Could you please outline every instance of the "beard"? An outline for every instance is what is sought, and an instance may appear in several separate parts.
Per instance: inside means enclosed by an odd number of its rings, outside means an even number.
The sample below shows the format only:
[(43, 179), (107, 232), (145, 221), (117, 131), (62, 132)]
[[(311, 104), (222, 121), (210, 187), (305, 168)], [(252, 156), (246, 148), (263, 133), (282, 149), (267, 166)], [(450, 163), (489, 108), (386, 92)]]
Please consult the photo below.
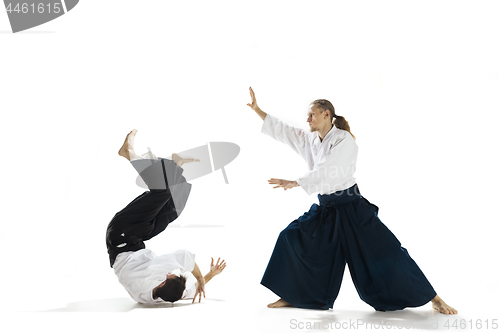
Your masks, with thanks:
[(318, 128), (316, 127), (311, 126), (310, 129), (311, 134), (313, 132), (318, 131)]

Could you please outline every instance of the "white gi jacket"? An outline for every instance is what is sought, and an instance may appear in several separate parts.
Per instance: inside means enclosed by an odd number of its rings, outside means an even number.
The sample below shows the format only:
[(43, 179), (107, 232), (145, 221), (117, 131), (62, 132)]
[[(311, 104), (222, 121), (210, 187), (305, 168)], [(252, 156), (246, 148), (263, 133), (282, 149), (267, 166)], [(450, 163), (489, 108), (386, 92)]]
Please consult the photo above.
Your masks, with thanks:
[[(156, 256), (150, 249), (141, 249), (143, 250), (124, 252), (119, 254), (116, 258), (113, 268), (120, 282), (134, 300), (140, 303), (151, 303), (164, 302), (161, 298), (152, 299), (152, 290), (166, 280), (166, 274), (178, 269), (182, 272), (190, 272), (194, 269), (195, 261), (195, 255), (185, 250), (180, 250), (170, 254)], [(196, 290), (195, 283), (188, 286), (189, 278), (182, 298), (193, 298)]]
[(286, 144), (306, 160), (310, 171), (300, 178), (296, 179), (297, 182), (309, 195), (316, 192), (323, 194), (330, 194), (336, 191), (344, 190), (357, 183), (353, 175), (356, 169), (356, 164), (358, 147), (350, 133), (347, 131), (338, 129), (334, 125), (321, 142), (317, 131), (312, 133), (291, 126), (281, 121), (275, 117), (267, 114), (262, 127), (262, 133), (266, 134), (279, 141)]

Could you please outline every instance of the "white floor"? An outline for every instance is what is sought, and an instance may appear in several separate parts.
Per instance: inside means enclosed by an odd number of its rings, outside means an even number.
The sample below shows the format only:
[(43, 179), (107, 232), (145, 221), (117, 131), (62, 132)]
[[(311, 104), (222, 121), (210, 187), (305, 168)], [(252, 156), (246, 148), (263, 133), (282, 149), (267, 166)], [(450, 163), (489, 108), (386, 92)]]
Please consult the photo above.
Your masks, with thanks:
[[(88, 294), (75, 297), (68, 294), (65, 298), (70, 301), (57, 303), (49, 297), (36, 299), (22, 298), (22, 302), (11, 302), (8, 298), (4, 298), (4, 311), (0, 314), (2, 318), (2, 327), (10, 328), (9, 332), (33, 332), (41, 329), (53, 332), (87, 332), (95, 330), (99, 332), (111, 331), (130, 332), (147, 329), (193, 332), (203, 331), (216, 332), (300, 332), (345, 330), (408, 329), (454, 331), (479, 327), (498, 323), (498, 310), (491, 300), (494, 296), (480, 286), (476, 286), (474, 290), (462, 288), (456, 283), (451, 283), (456, 292), (447, 294), (446, 300), (459, 310), (459, 314), (454, 316), (439, 314), (428, 305), (419, 308), (385, 313), (375, 311), (358, 299), (351, 282), (346, 280), (333, 310), (321, 311), (289, 308), (269, 309), (264, 306), (276, 298), (257, 283), (237, 274), (229, 269), (207, 286), (207, 297), (200, 303), (192, 304), (188, 301), (181, 301), (174, 304), (167, 303), (153, 306), (140, 305), (128, 298), (125, 292), (116, 287), (116, 283), (104, 275), (93, 280), (103, 279), (102, 284), (91, 283), (96, 288), (88, 288), (82, 278), (76, 285), (85, 289)], [(58, 295), (59, 290), (55, 289), (51, 291)]]
[[(1, 325), (13, 332), (31, 332), (43, 329), (52, 332), (107, 332), (136, 332), (140, 330), (156, 330), (192, 332), (303, 332), (344, 330), (405, 329), (455, 331), (481, 324), (483, 328), (498, 318), (498, 306), (493, 302), (498, 296), (498, 288), (493, 281), (479, 280), (477, 275), (479, 271), (460, 269), (450, 272), (445, 269), (448, 259), (438, 254), (431, 256), (415, 248), (410, 253), (418, 253), (428, 261), (420, 264), (438, 292), (448, 303), (459, 310), (459, 315), (447, 316), (432, 310), (430, 304), (417, 308), (385, 313), (375, 311), (358, 298), (347, 269), (339, 296), (332, 310), (325, 311), (288, 308), (268, 309), (266, 304), (277, 299), (270, 291), (258, 284), (277, 236), (276, 227), (270, 227), (269, 235), (258, 235), (267, 229), (261, 226), (267, 222), (258, 222), (262, 228), (249, 228), (250, 220), (237, 224), (213, 222), (205, 225), (185, 223), (190, 215), (186, 209), (177, 222), (147, 245), (158, 254), (165, 253), (178, 247), (171, 243), (180, 243), (197, 254), (197, 260), (203, 272), (207, 271), (211, 256), (223, 256), (228, 262), (228, 269), (208, 283), (205, 298), (199, 303), (192, 304), (188, 301), (150, 306), (135, 303), (117, 281), (111, 269), (107, 267), (107, 258), (101, 234), (89, 238), (91, 243), (96, 242), (94, 249), (82, 251), (70, 249), (71, 255), (50, 249), (11, 260), (6, 257), (4, 267), (17, 267), (18, 273), (13, 272), (10, 279), (3, 279), (2, 290)], [(194, 191), (190, 205), (200, 199)], [(54, 256), (58, 253), (62, 263), (56, 264)], [(32, 266), (36, 269), (30, 272), (26, 265)]]

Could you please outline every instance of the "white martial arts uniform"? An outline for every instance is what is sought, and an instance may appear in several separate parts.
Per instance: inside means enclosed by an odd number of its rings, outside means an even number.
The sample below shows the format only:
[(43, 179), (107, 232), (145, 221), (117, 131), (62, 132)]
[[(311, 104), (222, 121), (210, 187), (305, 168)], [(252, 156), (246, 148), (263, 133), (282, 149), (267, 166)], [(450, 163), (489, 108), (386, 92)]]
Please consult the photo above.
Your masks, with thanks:
[(348, 131), (338, 129), (334, 125), (321, 142), (317, 131), (311, 133), (301, 129), (293, 127), (281, 121), (275, 117), (267, 114), (262, 127), (262, 133), (266, 134), (277, 140), (286, 144), (306, 160), (310, 171), (300, 178), (296, 179), (297, 182), (309, 195), (316, 192), (323, 194), (330, 194), (337, 191), (347, 189), (357, 183), (353, 175), (356, 169), (356, 164), (358, 147), (354, 139)]
[[(114, 263), (113, 268), (120, 282), (134, 300), (140, 303), (151, 303), (164, 302), (161, 298), (152, 299), (152, 290), (163, 282), (166, 278), (167, 273), (171, 273), (176, 270), (180, 270), (181, 273), (190, 272), (194, 269), (195, 261), (195, 255), (188, 251), (182, 250), (169, 254), (157, 256), (149, 249), (141, 249), (143, 250), (125, 252), (118, 254)], [(196, 287), (191, 278), (188, 278), (182, 299), (195, 297)]]

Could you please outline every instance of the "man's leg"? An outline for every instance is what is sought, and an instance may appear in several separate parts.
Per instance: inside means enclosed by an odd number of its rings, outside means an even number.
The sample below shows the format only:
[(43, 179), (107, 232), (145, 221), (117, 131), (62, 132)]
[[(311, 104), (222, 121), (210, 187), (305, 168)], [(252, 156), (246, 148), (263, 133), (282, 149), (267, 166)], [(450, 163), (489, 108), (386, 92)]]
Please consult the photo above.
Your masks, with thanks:
[(355, 206), (344, 208), (345, 218), (342, 224), (343, 232), (341, 237), (352, 279), (361, 299), (376, 309), (382, 311), (398, 310), (408, 307), (419, 307), (431, 301), (434, 309), (446, 314), (457, 314), (456, 310), (449, 306), (438, 296), (425, 276), (416, 263), (392, 232), (378, 219), (378, 207), (370, 203), (366, 198), (361, 198)]
[(163, 191), (147, 191), (136, 198), (128, 205), (114, 216), (108, 226), (107, 231), (106, 240), (110, 256), (115, 256), (121, 252), (134, 251), (145, 248), (143, 241), (150, 238), (155, 226), (154, 220), (171, 199), (170, 191), (165, 190)]
[[(152, 238), (161, 232), (174, 220), (180, 215), (179, 206), (183, 208), (188, 197), (191, 185), (187, 183), (182, 175), (182, 169), (178, 166), (193, 161), (174, 154), (175, 162), (165, 159), (158, 159), (152, 154), (150, 159), (145, 159), (135, 153), (133, 148), (134, 140), (137, 130), (133, 130), (128, 134), (122, 147), (119, 151), (119, 155), (124, 157), (131, 162), (150, 189), (137, 197), (123, 209), (117, 213), (108, 226), (106, 240), (112, 266), (117, 254), (128, 251), (135, 251), (145, 248), (144, 241)], [(173, 201), (177, 201), (177, 208)], [(172, 195), (178, 196), (174, 199)]]
[[(140, 195), (114, 216), (107, 229), (106, 240), (111, 267), (117, 255), (122, 252), (135, 251), (145, 248), (144, 241), (151, 238), (155, 228), (158, 215), (162, 212), (162, 217), (168, 211), (172, 211), (172, 197), (168, 185), (163, 189), (152, 189)], [(152, 168), (145, 170), (141, 175), (144, 179), (146, 183), (158, 185), (158, 178), (157, 174), (160, 173), (164, 184), (166, 184), (166, 179), (163, 168), (165, 164), (161, 161), (156, 161)], [(156, 231), (155, 235), (164, 230), (168, 224), (167, 222), (160, 231)], [(162, 167), (158, 168), (159, 164)], [(162, 221), (166, 220), (163, 217)]]
[(188, 162), (187, 161), (175, 154), (172, 155), (180, 158), (175, 162), (160, 157), (160, 159), (166, 168), (166, 176), (168, 184), (168, 189), (171, 194), (171, 199), (167, 202), (156, 216), (152, 222), (154, 227), (148, 237), (144, 238), (144, 241), (154, 237), (160, 233), (181, 214), (185, 206), (191, 190), (191, 184), (187, 183), (185, 178), (182, 175), (183, 169), (177, 164), (181, 165)]
[(120, 149), (118, 153), (121, 156), (125, 157), (129, 161), (137, 155), (134, 150), (134, 142), (137, 131), (138, 130), (134, 129), (127, 135), (124, 143)]
[[(150, 184), (150, 191), (147, 191), (140, 195), (114, 216), (107, 229), (106, 240), (111, 266), (112, 266), (116, 257), (120, 253), (130, 251), (136, 251), (145, 248), (143, 240), (151, 238), (151, 234), (155, 229), (155, 219), (160, 213), (170, 209), (164, 209), (168, 202), (172, 202), (171, 194), (168, 188), (165, 174), (164, 165), (162, 161), (145, 160), (140, 158), (134, 151), (134, 141), (137, 130), (133, 130), (127, 136), (123, 145), (119, 151), (119, 155), (124, 157), (129, 160), (137, 170), (137, 164), (132, 163), (138, 158), (142, 160), (137, 162), (146, 162), (150, 165), (141, 164), (144, 168), (138, 171), (145, 182)], [(163, 183), (163, 189), (152, 189), (162, 187), (160, 183)]]
[[(297, 220), (291, 223), (280, 233), (262, 280), (261, 284), (272, 291), (281, 298), (277, 301), (267, 305), (271, 308), (290, 306), (313, 309), (328, 309), (332, 307), (339, 292), (345, 267), (345, 259), (336, 227), (336, 223), (325, 223), (317, 205), (313, 205), (310, 210)], [(317, 229), (316, 235), (311, 237), (309, 231)]]

